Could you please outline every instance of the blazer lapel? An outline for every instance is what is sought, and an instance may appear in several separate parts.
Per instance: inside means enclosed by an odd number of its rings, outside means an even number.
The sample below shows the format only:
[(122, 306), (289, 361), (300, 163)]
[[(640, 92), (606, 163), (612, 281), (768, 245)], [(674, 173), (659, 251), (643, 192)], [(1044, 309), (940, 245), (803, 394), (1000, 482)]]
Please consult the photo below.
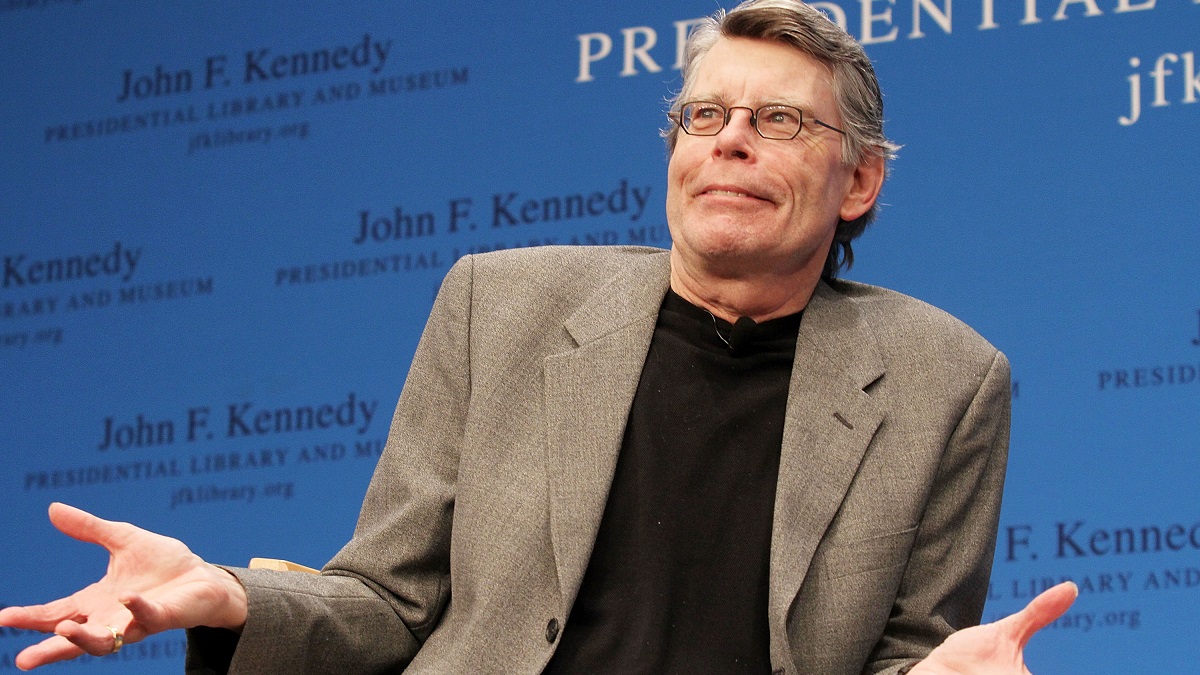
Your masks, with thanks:
[(573, 603), (586, 568), (606, 504), (627, 419), (669, 280), (668, 254), (640, 256), (592, 296), (564, 324), (577, 346), (544, 359), (548, 489), (550, 510), (550, 529), (565, 615)]
[(852, 300), (844, 297), (822, 282), (806, 307), (798, 338), (786, 415), (773, 524), (769, 598), (772, 659), (777, 663), (790, 662), (792, 653), (787, 641), (786, 616), (807, 574), (816, 549), (844, 497), (869, 444), (884, 416), (864, 389), (883, 375), (884, 365), (876, 346), (874, 336)]

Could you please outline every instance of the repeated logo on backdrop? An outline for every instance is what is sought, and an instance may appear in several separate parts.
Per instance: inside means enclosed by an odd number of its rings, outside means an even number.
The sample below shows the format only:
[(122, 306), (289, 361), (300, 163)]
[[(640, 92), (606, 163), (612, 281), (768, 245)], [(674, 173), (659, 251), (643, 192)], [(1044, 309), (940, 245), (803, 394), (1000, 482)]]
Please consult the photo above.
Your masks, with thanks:
[[(443, 274), (453, 262), (464, 255), (515, 248), (549, 245), (598, 245), (627, 244), (665, 246), (670, 242), (665, 226), (646, 223), (647, 208), (659, 205), (651, 184), (638, 185), (623, 177), (613, 184), (564, 194), (533, 195), (511, 190), (493, 193), (484, 198), (464, 196), (448, 197), (436, 206), (425, 203), (416, 207), (396, 205), (388, 209), (360, 209), (355, 219), (348, 219), (348, 242), (364, 251), (362, 256), (314, 262), (307, 261), (276, 267), (273, 274), (275, 286), (290, 286), (419, 271), (440, 270)], [(438, 274), (433, 290), (441, 283)]]
[[(166, 479), (202, 479), (206, 482), (170, 486), (166, 507), (170, 509), (204, 503), (233, 501), (251, 504), (257, 498), (292, 499), (294, 483), (276, 480), (288, 466), (342, 461), (348, 459), (375, 461), (382, 452), (382, 438), (367, 435), (380, 409), (380, 400), (367, 400), (352, 391), (340, 400), (282, 406), (251, 401), (189, 407), (174, 417), (149, 417), (141, 411), (124, 417), (108, 416), (102, 420), (94, 448), (101, 463), (35, 469), (25, 473), (23, 487), (26, 492), (56, 491), (100, 485), (116, 489), (129, 484)], [(312, 442), (310, 432), (324, 432), (321, 437), (345, 440)], [(262, 472), (272, 476), (264, 483), (259, 479)], [(237, 479), (238, 484), (212, 483)], [(222, 441), (214, 451), (212, 441)]]
[[(1052, 624), (1052, 629), (1071, 629), (1083, 632), (1107, 628), (1139, 630), (1145, 611), (1142, 607), (1150, 595), (1200, 593), (1200, 567), (1194, 562), (1200, 549), (1200, 521), (1140, 524), (1135, 526), (1102, 524), (1084, 518), (1043, 524), (1023, 523), (1001, 525), (997, 555), (988, 596), (990, 610), (985, 620), (998, 620), (1053, 585), (1070, 580), (1079, 586), (1081, 600), (1070, 612)], [(1179, 602), (1196, 603), (1195, 595), (1184, 595)], [(1161, 614), (1149, 618), (1160, 624), (1165, 618)]]
[[(237, 145), (267, 145), (273, 142), (307, 139), (311, 122), (298, 118), (314, 108), (467, 85), (470, 80), (470, 67), (461, 64), (433, 70), (405, 72), (395, 58), (389, 63), (395, 40), (366, 33), (353, 40), (293, 49), (254, 47), (237, 54), (216, 54), (197, 57), (195, 64), (166, 63), (124, 68), (112, 83), (113, 100), (123, 112), (44, 125), (43, 143), (52, 144), (160, 129), (183, 130), (185, 154)], [(290, 119), (278, 121), (280, 114)]]
[(215, 281), (212, 275), (199, 274), (189, 277), (140, 281), (138, 268), (143, 259), (143, 247), (117, 241), (102, 250), (39, 255), (24, 252), (4, 255), (3, 281), (0, 285), (0, 350), (60, 345), (67, 336), (61, 321), (65, 315), (112, 310), (151, 303), (196, 299), (214, 294)]
[[(915, 0), (909, 6), (892, 0), (862, 0), (857, 3), (811, 2), (866, 46), (879, 45), (905, 40), (919, 40), (938, 33), (949, 35), (964, 29), (986, 31), (1073, 20), (1085, 20), (1154, 10), (1160, 0), (1114, 0), (1102, 8), (1100, 0), (1057, 0), (1051, 3), (1032, 0), (998, 6), (995, 0), (982, 0), (978, 7), (931, 0)], [(627, 77), (661, 72), (666, 64), (675, 69), (682, 68), (684, 46), (689, 30), (704, 19), (675, 20), (667, 29), (646, 25), (622, 27), (618, 34), (601, 31), (578, 34), (578, 67), (575, 83), (590, 83), (601, 77)], [(1151, 56), (1156, 48), (1151, 46), (1148, 53), (1129, 56), (1128, 65), (1134, 71), (1124, 76), (1128, 87), (1128, 111), (1112, 118), (1122, 126), (1135, 125), (1145, 112), (1174, 105), (1195, 104), (1200, 96), (1200, 71), (1196, 64), (1195, 51), (1200, 43), (1168, 45), (1166, 50)], [(1200, 2), (1192, 1), (1200, 12)], [(1143, 78), (1148, 84), (1143, 92)]]
[[(1175, 360), (1163, 363), (1150, 365), (1137, 365), (1108, 369), (1099, 371), (1097, 378), (1098, 390), (1103, 391), (1111, 391), (1196, 385), (1200, 383), (1200, 356), (1195, 349), (1187, 349), (1188, 344), (1192, 347), (1200, 346), (1200, 337), (1192, 337), (1180, 341), (1180, 348), (1176, 352)], [(1200, 309), (1196, 316), (1200, 319)]]

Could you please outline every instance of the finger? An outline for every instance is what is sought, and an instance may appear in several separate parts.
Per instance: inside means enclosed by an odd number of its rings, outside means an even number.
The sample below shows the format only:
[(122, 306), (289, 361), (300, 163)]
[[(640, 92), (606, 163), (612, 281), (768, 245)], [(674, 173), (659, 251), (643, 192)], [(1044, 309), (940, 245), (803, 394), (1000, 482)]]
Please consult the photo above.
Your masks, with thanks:
[(1072, 582), (1063, 582), (1043, 592), (1036, 597), (1020, 611), (998, 622), (1016, 638), (1022, 648), (1034, 634), (1061, 616), (1073, 603), (1078, 595), (1078, 587)]
[(57, 624), (65, 620), (82, 619), (73, 601), (69, 597), (43, 605), (23, 606), (8, 607), (0, 611), (0, 625), (7, 626), (13, 628), (43, 632), (52, 632)]
[[(172, 616), (161, 603), (153, 602), (138, 594), (129, 593), (121, 596), (118, 600), (131, 612), (133, 621), (129, 629), (132, 634), (134, 626), (140, 626), (147, 635), (154, 634), (177, 627), (173, 622)], [(127, 642), (131, 641), (130, 635), (126, 635)], [(136, 638), (141, 640), (141, 635)]]
[(78, 657), (84, 652), (65, 638), (58, 636), (53, 636), (21, 651), (13, 662), (20, 670), (29, 670), (44, 665)]
[(56, 502), (49, 506), (49, 517), (53, 525), (66, 535), (83, 542), (100, 545), (111, 551), (120, 542), (130, 525), (102, 519), (90, 513), (69, 505)]
[(116, 634), (123, 634), (124, 625), (101, 625), (96, 622), (90, 622), (86, 624), (80, 624), (73, 621), (64, 621), (54, 629), (57, 635), (65, 639), (83, 651), (95, 656), (102, 656), (114, 653), (117, 646)]

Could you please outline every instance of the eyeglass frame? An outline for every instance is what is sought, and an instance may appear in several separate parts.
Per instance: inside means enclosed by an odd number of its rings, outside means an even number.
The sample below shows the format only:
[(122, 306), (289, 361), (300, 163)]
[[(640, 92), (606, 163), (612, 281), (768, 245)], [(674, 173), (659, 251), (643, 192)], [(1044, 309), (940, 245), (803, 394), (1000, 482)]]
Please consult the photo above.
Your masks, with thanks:
[[(684, 133), (691, 136), (704, 137), (716, 136), (728, 126), (734, 110), (743, 109), (749, 111), (751, 125), (759, 136), (767, 140), (791, 140), (796, 138), (804, 127), (805, 116), (802, 109), (786, 104), (767, 104), (754, 109), (744, 106), (736, 106), (728, 107), (712, 101), (696, 100), (686, 102), (680, 105), (678, 111), (667, 115), (671, 120), (675, 122)], [(799, 124), (795, 133), (789, 137), (776, 138), (767, 136), (762, 132), (758, 125), (759, 112), (773, 108), (782, 108), (797, 112)], [(696, 104), (704, 104), (713, 106), (724, 111), (723, 122), (721, 126), (711, 133), (692, 133), (683, 122), (683, 109)], [(834, 131), (844, 136), (848, 136), (845, 131), (822, 121), (814, 116), (809, 116), (808, 119), (820, 126)]]

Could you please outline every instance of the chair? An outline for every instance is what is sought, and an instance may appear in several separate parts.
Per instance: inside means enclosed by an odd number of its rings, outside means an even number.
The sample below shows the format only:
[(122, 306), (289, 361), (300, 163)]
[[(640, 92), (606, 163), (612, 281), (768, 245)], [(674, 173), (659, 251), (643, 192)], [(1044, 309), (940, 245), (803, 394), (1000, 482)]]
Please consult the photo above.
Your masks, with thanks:
[(319, 570), (285, 560), (268, 558), (263, 558), (255, 557), (250, 560), (249, 565), (249, 569), (267, 569), (279, 571), (296, 572), (300, 572), (314, 574), (320, 574)]

